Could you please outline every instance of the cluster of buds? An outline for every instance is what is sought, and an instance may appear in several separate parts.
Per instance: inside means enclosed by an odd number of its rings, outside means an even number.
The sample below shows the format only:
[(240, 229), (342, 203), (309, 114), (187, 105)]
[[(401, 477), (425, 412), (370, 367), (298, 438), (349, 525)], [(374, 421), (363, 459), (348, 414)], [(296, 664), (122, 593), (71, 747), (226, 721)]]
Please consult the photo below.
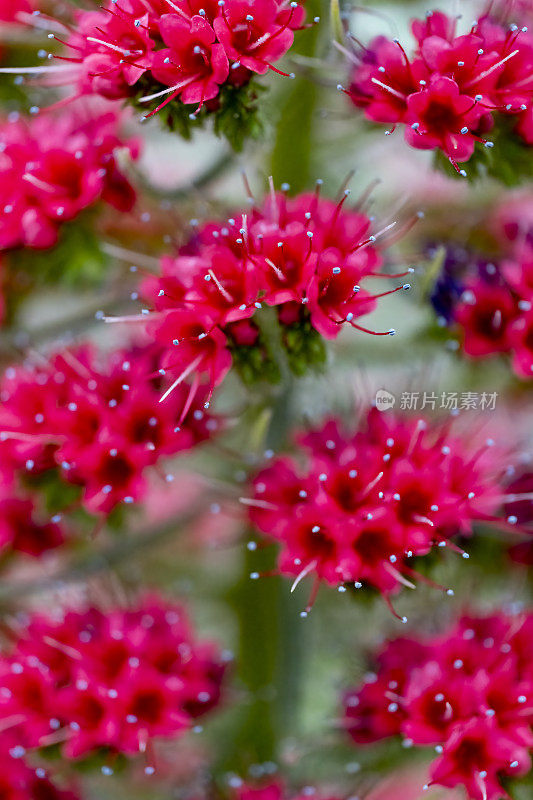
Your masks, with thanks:
[[(160, 464), (163, 458), (188, 450), (211, 436), (218, 427), (220, 420), (204, 412), (201, 393), (194, 399), (189, 386), (183, 384), (172, 397), (160, 404), (162, 379), (157, 368), (159, 351), (149, 344), (114, 352), (100, 360), (89, 345), (59, 351), (43, 362), (7, 368), (1, 382), (0, 439), (1, 520), (0, 537), (3, 550), (19, 550), (36, 555), (61, 543), (65, 537), (61, 517), (80, 506), (103, 521), (121, 504), (141, 501), (147, 493), (147, 470)], [(53, 507), (53, 517), (43, 522), (38, 514)], [(40, 496), (43, 508), (35, 510), (31, 506)], [(169, 472), (165, 477), (170, 482), (173, 477)]]
[(394, 736), (403, 736), (405, 746), (433, 746), (439, 755), (431, 768), (431, 783), (447, 787), (464, 786), (470, 800), (498, 800), (509, 797), (501, 782), (525, 775), (531, 768), (533, 678), (531, 652), (533, 614), (524, 612), (516, 615), (498, 613), (491, 616), (464, 616), (445, 633), (431, 637), (404, 637), (387, 642), (376, 658), (376, 672), (368, 675), (362, 686), (347, 693), (344, 699), (346, 729), (357, 744), (366, 744)]
[[(194, 726), (196, 720), (220, 703), (221, 684), (228, 661), (215, 644), (196, 639), (183, 607), (154, 596), (144, 598), (131, 608), (68, 610), (61, 619), (34, 614), (0, 658), (0, 738), (17, 734), (16, 752), (22, 757), (27, 750), (60, 745), (63, 758), (78, 759), (105, 750), (109, 755), (150, 753), (149, 744), (154, 737), (177, 738)], [(105, 766), (104, 773), (111, 773), (113, 768)], [(146, 769), (153, 773), (153, 764)]]
[(236, 126), (229, 118), (236, 114), (240, 125), (249, 125), (247, 117), (255, 111), (257, 91), (250, 82), (256, 76), (272, 71), (288, 75), (273, 65), (292, 47), (295, 31), (304, 28), (305, 9), (296, 2), (285, 0), (190, 0), (108, 0), (99, 11), (76, 11), (75, 26), (66, 26), (66, 39), (56, 36), (67, 48), (68, 55), (57, 56), (63, 64), (33, 68), (49, 85), (74, 84), (76, 95), (96, 94), (112, 100), (128, 100), (138, 108), (154, 108), (144, 114), (145, 119), (162, 111), (170, 127), (180, 127), (185, 134), (200, 114), (214, 114), (222, 133), (226, 124)]
[(514, 133), (527, 145), (533, 144), (533, 38), (525, 27), (507, 26), (485, 14), (474, 23), (468, 33), (457, 34), (457, 19), (437, 11), (428, 13), (425, 20), (413, 20), (412, 29), (417, 45), (412, 58), (408, 56), (399, 42), (382, 36), (375, 38), (363, 52), (354, 54), (356, 62), (348, 89), (343, 89), (357, 107), (364, 109), (367, 118), (375, 122), (405, 126), (405, 140), (415, 148), (442, 151), (459, 174), (466, 176), (467, 172), (458, 165), (472, 158), (477, 142), (483, 147), (490, 147), (494, 144), (485, 138), (507, 115), (514, 123)]
[(532, 225), (527, 216), (531, 201), (530, 195), (525, 195), (513, 201), (502, 205), (488, 222), (487, 229), (499, 232), (500, 254), (494, 259), (465, 246), (447, 245), (444, 253), (443, 264), (430, 298), (440, 325), (449, 327), (457, 332), (464, 352), (470, 357), (477, 359), (502, 354), (510, 355), (513, 370), (521, 379), (533, 378), (533, 243), (531, 239)]
[(47, 249), (56, 243), (61, 225), (76, 218), (82, 211), (100, 201), (110, 204), (122, 212), (130, 211), (135, 201), (135, 193), (116, 161), (116, 149), (125, 149), (133, 159), (138, 155), (138, 141), (122, 139), (119, 130), (120, 116), (115, 112), (88, 114), (85, 109), (77, 108), (57, 115), (40, 115), (26, 119), (13, 112), (0, 125), (0, 207), (2, 211), (0, 223), (0, 251), (23, 247)]
[(306, 575), (314, 575), (314, 585), (308, 611), (320, 584), (325, 583), (342, 588), (369, 586), (383, 594), (386, 600), (403, 585), (414, 587), (410, 579), (420, 577), (408, 563), (413, 557), (427, 555), (434, 546), (447, 547), (468, 557), (452, 540), (456, 536), (471, 537), (474, 522), (500, 523), (503, 527), (515, 527), (516, 517), (500, 518), (497, 514), (502, 505), (503, 454), (491, 439), (483, 442), (450, 431), (450, 419), (436, 424), (419, 416), (382, 412), (372, 407), (354, 432), (347, 432), (339, 419), (330, 419), (319, 429), (301, 434), (297, 439), (298, 451), (295, 458), (281, 455), (252, 479), (252, 497), (240, 499), (249, 509), (249, 517), (254, 526), (280, 545), (279, 572), (295, 578), (293, 589)]
[[(335, 339), (345, 324), (368, 333), (375, 333), (360, 325), (358, 319), (374, 309), (380, 297), (411, 286), (402, 284), (391, 290), (375, 294), (364, 288), (363, 283), (372, 276), (389, 277), (381, 272), (382, 255), (375, 245), (376, 239), (394, 225), (372, 235), (370, 218), (360, 210), (345, 210), (346, 191), (338, 203), (321, 198), (318, 191), (292, 198), (272, 192), (259, 207), (251, 200), (250, 209), (222, 222), (209, 222), (198, 228), (176, 257), (163, 257), (160, 275), (147, 278), (142, 291), (150, 305), (137, 320), (147, 321), (148, 332), (164, 350), (162, 368), (175, 378), (168, 391), (172, 392), (188, 375), (195, 374), (194, 380), (206, 382), (210, 391), (221, 382), (234, 362), (246, 381), (276, 377), (276, 365), (270, 350), (277, 334), (261, 330), (265, 317), (258, 311), (265, 307), (272, 307), (282, 349), (292, 370), (300, 375), (309, 364), (322, 363), (325, 357), (323, 339)], [(378, 335), (392, 335), (394, 330), (390, 329)]]

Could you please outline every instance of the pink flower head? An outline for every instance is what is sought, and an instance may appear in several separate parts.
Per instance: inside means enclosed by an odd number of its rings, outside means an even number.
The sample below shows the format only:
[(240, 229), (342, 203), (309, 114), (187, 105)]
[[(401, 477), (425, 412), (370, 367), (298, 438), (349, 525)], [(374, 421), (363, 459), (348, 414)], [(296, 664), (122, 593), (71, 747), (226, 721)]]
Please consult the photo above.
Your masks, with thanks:
[(81, 502), (91, 513), (108, 514), (119, 504), (142, 500), (146, 490), (145, 471), (160, 462), (162, 458), (191, 448), (209, 437), (219, 424), (217, 419), (207, 414), (204, 408), (204, 390), (184, 382), (162, 403), (162, 379), (159, 367), (161, 352), (150, 344), (114, 352), (105, 360), (99, 359), (89, 346), (57, 352), (43, 365), (7, 370), (1, 387), (2, 407), (0, 414), (0, 451), (14, 478), (38, 476), (47, 470), (57, 470), (60, 478), (82, 488)]
[(253, 478), (251, 498), (243, 499), (249, 508), (250, 519), (261, 532), (281, 545), (279, 568), (282, 574), (293, 576), (297, 583), (308, 574), (315, 575), (315, 590), (322, 581), (336, 586), (368, 584), (388, 596), (415, 574), (409, 563), (411, 556), (427, 554), (436, 544), (454, 546), (450, 540), (457, 534), (470, 536), (477, 520), (489, 520), (501, 504), (503, 472), (501, 463), (491, 452), (491, 440), (480, 447), (475, 440), (452, 433), (448, 424), (432, 424), (421, 417), (381, 412), (372, 408), (354, 432), (345, 431), (340, 421), (330, 420), (323, 428), (300, 437), (297, 443), (305, 458), (305, 467), (297, 466), (301, 458), (280, 457)]
[(502, 779), (522, 776), (531, 769), (530, 751), (533, 746), (532, 715), (528, 702), (533, 686), (528, 638), (533, 624), (533, 615), (526, 612), (516, 616), (499, 613), (489, 617), (464, 616), (446, 633), (429, 638), (399, 639), (387, 642), (377, 657), (377, 670), (363, 685), (347, 693), (344, 699), (346, 729), (355, 742), (362, 744), (401, 734), (410, 745), (435, 746), (439, 755), (431, 767), (431, 782), (450, 788), (463, 785), (470, 800), (499, 800), (507, 795), (501, 784)]
[(127, 97), (132, 86), (141, 78), (151, 64), (151, 54), (154, 42), (151, 37), (150, 18), (143, 3), (138, 0), (127, 0), (119, 6), (109, 4), (100, 11), (76, 11), (78, 28), (68, 41), (68, 46), (75, 57), (71, 64), (71, 69), (67, 76), (75, 75), (77, 62), (79, 90), (84, 94), (95, 93), (111, 100)]
[(533, 38), (525, 28), (519, 29), (516, 25), (507, 30), (501, 23), (484, 14), (465, 35), (456, 32), (457, 20), (439, 12), (430, 12), (424, 21), (414, 19), (411, 29), (418, 45), (410, 58), (398, 41), (377, 37), (361, 54), (355, 53), (356, 63), (349, 88), (345, 91), (356, 106), (363, 109), (367, 118), (373, 121), (405, 125), (405, 138), (411, 146), (421, 149), (440, 149), (448, 158), (457, 171), (466, 176), (457, 164), (470, 160), (477, 142), (492, 147), (483, 137), (493, 127), (496, 114), (513, 115), (517, 120), (516, 132), (528, 143), (533, 140), (533, 127), (531, 123), (532, 89), (522, 78), (529, 73), (533, 58)]
[(460, 89), (456, 82), (446, 77), (433, 75), (424, 90), (412, 93), (407, 100), (407, 121), (411, 124), (406, 130), (406, 139), (412, 145), (422, 149), (434, 149), (438, 147), (451, 159), (458, 161), (467, 161), (473, 153), (476, 139), (470, 132), (470, 128), (475, 130), (483, 112), (468, 95), (460, 94)]
[(179, 95), (182, 101), (187, 104), (196, 103), (200, 108), (205, 101), (216, 97), (219, 91), (219, 86), (225, 82), (228, 76), (228, 58), (222, 44), (216, 43), (215, 32), (209, 23), (200, 15), (193, 16), (190, 22), (175, 15), (168, 14), (161, 17), (160, 30), (164, 41), (169, 48), (160, 50), (153, 56), (152, 71), (155, 78), (173, 89), (169, 99)]
[(120, 116), (110, 112), (91, 117), (74, 109), (59, 116), (45, 115), (26, 120), (14, 116), (0, 124), (0, 205), (3, 209), (0, 231), (0, 249), (5, 250), (23, 246), (42, 249), (50, 247), (56, 243), (61, 224), (75, 218), (83, 210), (99, 201), (108, 203), (122, 211), (130, 211), (135, 201), (135, 192), (119, 169), (114, 155), (117, 148), (127, 148), (133, 158), (137, 156), (137, 143), (120, 138), (118, 129)]
[(294, 35), (290, 25), (294, 13), (291, 7), (288, 17), (283, 12), (287, 8), (273, 0), (263, 0), (259, 3), (255, 0), (226, 0), (221, 5), (222, 13), (214, 22), (215, 31), (229, 58), (256, 73), (265, 75), (272, 63), (278, 60), (289, 50), (293, 42)]
[(261, 347), (260, 334), (253, 316), (265, 305), (274, 307), (283, 330), (306, 323), (319, 335), (329, 339), (337, 338), (343, 323), (372, 334), (358, 323), (359, 318), (373, 310), (382, 295), (410, 287), (407, 283), (379, 294), (372, 294), (363, 285), (367, 278), (384, 275), (380, 269), (384, 261), (367, 215), (360, 211), (345, 210), (346, 192), (338, 203), (320, 198), (317, 193), (288, 198), (284, 193), (269, 195), (261, 206), (255, 205), (223, 222), (212, 222), (198, 228), (192, 238), (175, 256), (161, 259), (161, 275), (144, 280), (143, 293), (154, 312), (148, 316), (148, 333), (166, 350), (161, 365), (177, 386), (190, 374), (208, 383), (210, 391), (222, 381), (232, 364), (235, 348)]
[[(158, 0), (126, 0), (118, 5), (108, 0), (100, 11), (76, 11), (76, 30), (60, 40), (67, 48), (60, 64), (37, 70), (48, 85), (76, 84), (77, 95), (96, 94), (111, 100), (130, 99), (141, 106), (162, 97), (160, 103), (145, 116), (150, 116), (174, 101), (198, 106), (194, 114), (207, 102), (218, 98), (223, 87), (239, 88), (248, 83), (254, 74), (264, 74), (270, 70), (287, 75), (274, 65), (292, 46), (295, 31), (304, 28), (305, 11), (302, 6), (282, 0), (205, 0), (179, 0), (169, 3)], [(211, 110), (218, 110), (218, 101), (207, 106)]]
[(102, 748), (128, 755), (144, 752), (153, 737), (175, 738), (183, 735), (195, 719), (216, 706), (220, 702), (221, 683), (227, 665), (216, 644), (196, 639), (183, 608), (156, 597), (147, 597), (128, 609), (69, 611), (60, 620), (36, 614), (29, 622), (28, 635), (15, 642), (0, 662), (0, 719), (10, 720), (20, 742), (27, 748), (45, 747), (59, 741), (64, 758), (78, 759)]

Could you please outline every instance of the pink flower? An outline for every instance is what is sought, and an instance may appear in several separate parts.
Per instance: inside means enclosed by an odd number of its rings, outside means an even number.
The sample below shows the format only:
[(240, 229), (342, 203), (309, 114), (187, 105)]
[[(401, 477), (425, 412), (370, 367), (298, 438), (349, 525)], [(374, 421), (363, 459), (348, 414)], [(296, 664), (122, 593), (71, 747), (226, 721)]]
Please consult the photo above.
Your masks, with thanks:
[(0, 719), (10, 720), (19, 740), (26, 748), (45, 747), (59, 740), (64, 758), (76, 759), (105, 747), (116, 753), (132, 754), (145, 751), (152, 737), (180, 737), (191, 725), (194, 719), (216, 706), (220, 702), (221, 684), (226, 664), (215, 644), (196, 640), (183, 608), (154, 597), (147, 597), (132, 607), (101, 611), (95, 608), (67, 612), (61, 620), (36, 614), (29, 622), (28, 636), (14, 642), (0, 663)]
[(501, 778), (525, 775), (531, 768), (530, 750), (533, 746), (532, 718), (528, 703), (533, 687), (529, 640), (533, 618), (529, 612), (514, 617), (500, 613), (490, 617), (464, 616), (445, 634), (413, 640), (399, 639), (386, 643), (377, 660), (377, 674), (361, 687), (349, 692), (344, 699), (346, 728), (356, 743), (364, 743), (399, 734), (411, 745), (435, 745), (439, 756), (431, 767), (431, 782), (448, 787), (464, 786), (470, 800), (497, 800), (508, 796), (501, 785)]
[(361, 54), (355, 53), (356, 66), (353, 70), (349, 89), (344, 90), (356, 106), (364, 109), (366, 117), (372, 121), (406, 125), (405, 138), (411, 146), (421, 149), (441, 149), (457, 171), (466, 175), (457, 165), (471, 158), (477, 142), (491, 146), (483, 137), (493, 126), (498, 113), (514, 115), (517, 120), (516, 132), (528, 143), (531, 138), (531, 87), (522, 78), (529, 73), (533, 59), (533, 39), (526, 28), (511, 27), (509, 32), (496, 20), (484, 14), (465, 35), (457, 35), (455, 20), (440, 12), (430, 12), (425, 21), (414, 20), (411, 28), (418, 44), (412, 57), (408, 56), (399, 42), (377, 37)]
[(283, 4), (279, 4), (272, 0), (263, 0), (259, 3), (248, 0), (224, 0), (221, 14), (214, 22), (215, 31), (229, 58), (257, 74), (265, 74), (273, 62), (279, 60), (289, 49), (293, 43), (294, 35), (290, 27), (291, 14), (284, 20), (282, 13)]
[(161, 17), (160, 26), (161, 36), (169, 48), (157, 51), (154, 55), (152, 66), (152, 72), (155, 78), (173, 89), (165, 103), (169, 102), (178, 95), (184, 104), (197, 103), (200, 109), (206, 100), (214, 98), (219, 93), (219, 86), (225, 82), (228, 76), (228, 58), (223, 46), (217, 43), (214, 30), (202, 16), (193, 16), (190, 22), (170, 13)]
[[(346, 192), (338, 203), (321, 198), (318, 192), (292, 198), (274, 192), (260, 205), (254, 205), (223, 222), (209, 222), (200, 227), (174, 257), (165, 256), (161, 262), (161, 275), (145, 279), (142, 289), (154, 312), (147, 317), (149, 334), (165, 349), (161, 366), (177, 385), (190, 374), (209, 384), (209, 392), (222, 381), (231, 366), (236, 347), (262, 348), (261, 336), (253, 317), (263, 305), (274, 307), (282, 329), (307, 325), (326, 339), (336, 339), (344, 323), (368, 333), (375, 333), (357, 324), (359, 318), (373, 310), (381, 296), (411, 287), (406, 283), (379, 294), (372, 294), (362, 285), (368, 277), (385, 275), (381, 270), (383, 259), (367, 215), (359, 211), (345, 210)], [(389, 330), (377, 335), (389, 335), (395, 331)]]
[(2, 761), (2, 772), (0, 776), (0, 795), (8, 800), (77, 800), (77, 796), (71, 791), (67, 789), (61, 789), (52, 782), (47, 771), (43, 767), (33, 768), (24, 760), (25, 751), (11, 731), (2, 733), (2, 743), (0, 747), (0, 757)]
[(411, 126), (406, 128), (406, 139), (411, 145), (423, 149), (432, 149), (439, 147), (453, 161), (467, 161), (473, 153), (476, 138), (469, 132), (471, 128), (475, 130), (483, 112), (469, 96), (460, 94), (460, 89), (456, 82), (446, 77), (432, 76), (428, 85), (424, 90), (412, 93), (407, 100), (407, 120)]
[(533, 319), (531, 311), (533, 307), (533, 266), (530, 224), (527, 195), (518, 208), (515, 199), (498, 210), (485, 222), (486, 229), (495, 230), (500, 242), (501, 252), (494, 254), (490, 261), (468, 248), (448, 246), (441, 274), (435, 284), (430, 300), (439, 315), (439, 323), (448, 325), (455, 330), (462, 343), (463, 350), (470, 358), (484, 358), (498, 354), (509, 354), (515, 374), (522, 378), (530, 378), (533, 374)]
[(527, 748), (521, 747), (500, 732), (495, 724), (490, 721), (474, 718), (457, 727), (450, 736), (444, 747), (442, 755), (434, 764), (431, 770), (432, 781), (450, 788), (463, 784), (471, 800), (498, 800), (508, 796), (504, 791), (500, 782), (500, 773), (505, 772), (518, 776), (527, 773), (531, 766), (531, 760)]
[[(146, 116), (151, 116), (172, 101), (197, 105), (197, 113), (206, 101), (215, 100), (224, 86), (238, 88), (248, 83), (254, 73), (263, 74), (270, 70), (286, 75), (274, 65), (292, 46), (295, 31), (304, 28), (305, 9), (301, 6), (281, 0), (229, 0), (219, 3), (215, 0), (176, 0), (175, 4), (154, 0), (125, 0), (120, 5), (108, 0), (100, 11), (77, 11), (75, 31), (60, 41), (67, 46), (66, 55), (59, 56), (61, 63), (38, 71), (47, 85), (76, 84), (77, 95), (96, 94), (111, 100), (128, 99), (137, 94), (135, 104), (165, 98)], [(213, 102), (208, 108), (215, 111), (219, 105)]]
[[(119, 504), (142, 501), (146, 490), (146, 470), (161, 462), (163, 458), (189, 449), (208, 438), (219, 427), (219, 421), (205, 412), (205, 390), (184, 381), (162, 403), (163, 389), (160, 371), (161, 351), (150, 344), (112, 352), (107, 359), (99, 359), (88, 345), (55, 353), (46, 363), (22, 369), (8, 368), (0, 387), (3, 404), (0, 413), (0, 449), (5, 471), (4, 483), (9, 489), (22, 476), (30, 478), (55, 469), (60, 479), (82, 488), (81, 502), (89, 512), (107, 515)], [(59, 529), (45, 525), (41, 532), (44, 541), (59, 540)], [(19, 526), (17, 535), (6, 532), (6, 539), (15, 538), (22, 545), (26, 535)]]
[(509, 328), (516, 315), (516, 306), (511, 293), (506, 287), (496, 286), (480, 281), (468, 288), (465, 292), (463, 302), (458, 305), (455, 311), (455, 319), (463, 331), (464, 340), (463, 345), (465, 352), (472, 357), (478, 357), (500, 352), (505, 352), (510, 349)]
[(60, 546), (65, 540), (65, 533), (57, 522), (42, 522), (35, 518), (34, 507), (31, 500), (7, 495), (5, 498), (0, 499), (0, 549), (3, 553), (11, 551), (24, 553), (36, 557), (49, 550)]
[(426, 555), (435, 545), (448, 544), (455, 534), (471, 535), (475, 521), (492, 520), (501, 503), (503, 469), (497, 469), (497, 456), (490, 454), (490, 441), (479, 449), (476, 441), (451, 432), (448, 425), (432, 424), (421, 417), (377, 411), (374, 407), (353, 432), (344, 431), (340, 421), (330, 420), (323, 428), (299, 438), (299, 455), (304, 456), (304, 468), (297, 466), (299, 460), (281, 456), (254, 477), (251, 497), (243, 500), (249, 508), (250, 519), (261, 532), (281, 545), (279, 568), (281, 573), (296, 578), (296, 583), (309, 574), (315, 575), (315, 590), (321, 581), (338, 586), (368, 584), (387, 596), (396, 591), (407, 578), (416, 575), (408, 562), (413, 555)]
[(120, 117), (114, 113), (106, 113), (91, 117), (77, 109), (58, 116), (44, 115), (28, 120), (13, 117), (0, 125), (0, 201), (3, 211), (0, 227), (0, 249), (4, 250), (24, 246), (35, 248), (48, 248), (56, 243), (61, 223), (74, 219), (84, 209), (100, 201), (107, 202), (122, 211), (130, 211), (135, 201), (135, 193), (115, 162), (115, 151), (120, 147), (126, 147), (134, 158), (138, 148), (135, 142), (121, 139), (118, 134)]
[[(413, 74), (414, 67), (407, 64), (400, 49), (397, 45), (380, 35), (374, 39), (362, 55), (361, 64), (353, 71), (349, 92), (350, 98), (355, 105), (365, 109), (365, 113), (368, 118), (377, 122), (396, 123), (404, 121), (406, 117), (408, 97), (417, 90), (419, 81), (428, 77), (428, 72), (422, 62), (416, 64), (416, 70), (420, 72), (418, 83)], [(387, 83), (384, 82), (384, 68), (380, 68), (383, 63), (387, 64), (386, 79)]]
[(150, 35), (150, 16), (146, 12), (146, 6), (139, 0), (126, 0), (118, 6), (106, 6), (103, 11), (76, 11), (78, 28), (68, 41), (68, 45), (76, 55), (75, 61), (79, 63), (79, 80), (82, 93), (95, 93), (112, 100), (127, 97), (131, 87), (141, 78), (151, 64), (151, 54), (154, 42)]

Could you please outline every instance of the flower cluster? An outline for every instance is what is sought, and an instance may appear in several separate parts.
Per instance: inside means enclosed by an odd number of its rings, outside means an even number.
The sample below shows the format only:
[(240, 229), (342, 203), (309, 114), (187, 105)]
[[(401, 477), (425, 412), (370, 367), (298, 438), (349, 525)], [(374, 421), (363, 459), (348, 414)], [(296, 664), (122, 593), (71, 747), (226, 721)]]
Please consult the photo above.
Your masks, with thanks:
[(263, 75), (270, 70), (287, 75), (273, 65), (292, 47), (295, 31), (304, 27), (305, 10), (298, 3), (285, 0), (178, 0), (174, 3), (161, 0), (122, 0), (118, 2), (107, 0), (101, 11), (77, 11), (75, 29), (66, 42), (69, 54), (63, 66), (53, 66), (43, 72), (48, 82), (76, 84), (78, 94), (96, 94), (112, 100), (132, 99), (138, 107), (147, 108), (152, 101), (159, 101), (153, 110), (146, 112), (147, 118), (167, 107), (169, 125), (174, 126), (181, 115), (184, 121), (195, 118), (203, 108), (208, 111), (227, 110), (233, 101), (233, 112), (238, 113), (239, 107), (235, 100), (255, 75)]
[(434, 545), (460, 549), (450, 541), (455, 535), (470, 536), (475, 521), (498, 521), (493, 514), (501, 504), (502, 491), (498, 476), (503, 469), (501, 452), (496, 456), (493, 440), (488, 440), (478, 446), (474, 440), (450, 433), (448, 421), (434, 425), (423, 418), (378, 411), (373, 407), (354, 432), (347, 433), (338, 419), (330, 419), (320, 429), (299, 435), (298, 444), (307, 460), (304, 468), (292, 457), (280, 456), (253, 478), (253, 498), (241, 498), (249, 508), (250, 520), (260, 531), (281, 544), (279, 567), (281, 573), (296, 578), (295, 584), (310, 573), (315, 577), (314, 592), (322, 581), (335, 586), (368, 584), (387, 597), (417, 573), (408, 565), (411, 557), (427, 555)]
[(364, 744), (399, 735), (403, 736), (405, 745), (434, 746), (439, 755), (431, 768), (431, 782), (447, 787), (464, 786), (470, 800), (498, 800), (509, 797), (502, 785), (502, 780), (525, 775), (531, 768), (533, 678), (531, 652), (533, 614), (525, 612), (515, 616), (499, 613), (492, 616), (464, 616), (446, 633), (428, 638), (400, 638), (387, 642), (377, 657), (377, 670), (357, 689), (348, 692), (344, 699), (346, 728), (355, 742)]
[(27, 750), (60, 744), (63, 757), (75, 760), (105, 748), (109, 753), (130, 755), (146, 751), (153, 737), (178, 737), (191, 727), (195, 720), (220, 703), (221, 683), (228, 662), (216, 645), (208, 641), (197, 640), (182, 607), (153, 596), (145, 598), (132, 607), (103, 610), (93, 607), (80, 611), (68, 611), (59, 619), (36, 614), (31, 617), (27, 628), (0, 659), (0, 718), (3, 730), (7, 726), (11, 735), (16, 732), (20, 756)]
[(135, 201), (134, 191), (119, 167), (115, 155), (117, 148), (126, 148), (133, 159), (138, 155), (137, 141), (122, 139), (119, 132), (120, 116), (114, 112), (89, 115), (85, 109), (75, 108), (58, 116), (50, 114), (24, 119), (14, 112), (0, 124), (0, 207), (2, 211), (0, 222), (0, 251), (21, 247), (48, 248), (56, 243), (61, 225), (77, 217), (81, 211), (101, 200), (122, 211), (130, 211)]
[[(6, 494), (21, 484), (31, 487), (38, 492), (57, 480), (61, 483), (60, 500), (68, 496), (67, 483), (82, 488), (82, 494), (78, 501), (91, 514), (109, 515), (119, 503), (131, 503), (141, 500), (146, 491), (146, 470), (167, 456), (181, 452), (208, 438), (219, 425), (217, 418), (207, 415), (202, 406), (202, 394), (185, 384), (161, 403), (161, 378), (157, 368), (159, 351), (149, 344), (116, 351), (102, 362), (88, 345), (60, 351), (43, 363), (7, 368), (0, 386), (0, 476)], [(11, 529), (16, 540), (19, 521), (25, 518), (24, 508), (8, 497), (9, 512), (2, 520), (0, 530)], [(59, 535), (54, 518), (43, 539), (57, 539)]]
[(496, 354), (510, 354), (515, 373), (522, 378), (531, 378), (533, 374), (533, 246), (531, 240), (531, 226), (515, 212), (511, 218), (503, 207), (497, 213), (489, 226), (497, 222), (501, 235), (501, 256), (489, 258), (468, 248), (451, 244), (446, 246), (442, 268), (430, 298), (441, 325), (447, 325), (458, 331), (464, 353), (473, 358), (482, 358)]
[[(272, 193), (259, 208), (255, 205), (222, 223), (210, 222), (198, 229), (188, 244), (174, 257), (163, 257), (161, 275), (144, 281), (143, 293), (154, 309), (148, 324), (150, 333), (165, 351), (162, 367), (177, 376), (173, 385), (177, 385), (188, 375), (193, 372), (213, 388), (221, 382), (234, 362), (246, 380), (267, 376), (271, 362), (269, 350), (275, 334), (264, 335), (258, 310), (265, 306), (275, 307), (283, 347), (293, 371), (301, 374), (309, 363), (319, 363), (324, 357), (322, 337), (329, 340), (337, 337), (344, 323), (367, 332), (356, 320), (376, 307), (378, 298), (391, 292), (372, 294), (362, 286), (366, 278), (381, 275), (382, 255), (376, 247), (369, 217), (360, 211), (344, 211), (345, 194), (339, 203), (320, 198), (318, 192), (292, 198)], [(408, 283), (390, 291), (410, 288)]]
[(24, 761), (22, 749), (14, 736), (2, 733), (0, 743), (0, 757), (2, 761), (2, 773), (0, 777), (0, 795), (7, 800), (77, 800), (77, 796), (70, 790), (61, 789), (53, 783), (45, 769), (41, 767), (32, 768)]
[(516, 25), (505, 26), (486, 15), (482, 16), (465, 35), (458, 35), (456, 28), (457, 18), (448, 16), (441, 12), (429, 12), (425, 20), (413, 20), (412, 31), (417, 43), (413, 56), (409, 58), (398, 41), (381, 36), (374, 39), (360, 57), (353, 71), (349, 89), (345, 90), (355, 105), (363, 109), (367, 118), (376, 122), (405, 125), (405, 139), (411, 146), (421, 149), (440, 149), (460, 174), (467, 175), (457, 164), (468, 160), (473, 156), (476, 143), (492, 146), (484, 137), (495, 126), (495, 113), (510, 116), (516, 121), (516, 132), (528, 146), (533, 143), (533, 109), (531, 80), (533, 65), (533, 38), (526, 28), (519, 29)]

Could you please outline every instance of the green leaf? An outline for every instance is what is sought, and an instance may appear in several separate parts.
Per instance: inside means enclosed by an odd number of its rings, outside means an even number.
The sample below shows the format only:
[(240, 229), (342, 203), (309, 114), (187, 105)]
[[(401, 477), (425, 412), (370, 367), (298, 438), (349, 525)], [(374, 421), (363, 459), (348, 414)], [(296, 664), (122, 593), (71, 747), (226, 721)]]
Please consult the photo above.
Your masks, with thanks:
[[(219, 95), (212, 101), (207, 102), (198, 114), (194, 114), (195, 106), (182, 103), (177, 97), (154, 115), (164, 127), (176, 132), (184, 139), (191, 140), (195, 130), (204, 127), (207, 121), (212, 119), (215, 135), (226, 139), (235, 151), (241, 151), (247, 139), (260, 137), (263, 132), (263, 124), (259, 114), (258, 98), (267, 88), (252, 78), (246, 85), (238, 87), (227, 85), (221, 87)], [(143, 78), (136, 85), (136, 93), (132, 100), (134, 107), (145, 115), (150, 109), (138, 101), (154, 89), (149, 79)]]
[(22, 248), (9, 255), (9, 269), (13, 276), (15, 283), (28, 289), (38, 286), (49, 285), (59, 285), (74, 289), (83, 286), (93, 286), (99, 283), (106, 274), (110, 259), (101, 249), (99, 236), (94, 226), (96, 209), (92, 208), (79, 215), (76, 219), (61, 226), (57, 245), (42, 251), (29, 248)]

